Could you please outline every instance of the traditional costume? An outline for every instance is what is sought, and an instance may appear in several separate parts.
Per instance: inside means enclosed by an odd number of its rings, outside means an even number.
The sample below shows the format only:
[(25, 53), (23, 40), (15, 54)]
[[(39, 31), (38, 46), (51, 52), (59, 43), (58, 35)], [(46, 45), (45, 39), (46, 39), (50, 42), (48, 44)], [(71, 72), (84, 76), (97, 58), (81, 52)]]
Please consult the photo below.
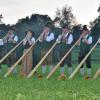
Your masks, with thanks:
[[(92, 42), (92, 37), (88, 29), (86, 28), (87, 27), (83, 28), (82, 32), (83, 36), (80, 42), (80, 48), (79, 57), (79, 61), (78, 59), (79, 63), (80, 63), (88, 53), (90, 51)], [(90, 78), (92, 73), (91, 70), (91, 55), (86, 59), (85, 63), (86, 61), (86, 65), (88, 69), (87, 68), (87, 73)], [(83, 68), (84, 63), (81, 67), (80, 72), (83, 77), (84, 75), (84, 66)]]
[[(6, 48), (6, 51), (7, 53), (15, 47), (15, 46), (18, 42), (18, 36), (14, 34), (15, 33), (11, 30), (9, 31), (8, 31), (7, 35), (8, 33), (6, 40), (5, 38), (6, 42), (5, 44)], [(16, 61), (16, 51), (13, 52), (8, 56), (7, 61), (7, 67), (10, 68), (13, 64), (14, 66), (14, 64)]]
[[(61, 36), (60, 34), (57, 40), (57, 41), (59, 44), (59, 53), (60, 61), (62, 59), (69, 50), (71, 47), (71, 45), (73, 41), (73, 36), (70, 31), (63, 31), (64, 30), (69, 30), (67, 26), (65, 24), (62, 28), (62, 32)], [(63, 77), (64, 73), (64, 65), (67, 64), (68, 68), (68, 70), (69, 76), (72, 72), (72, 68), (71, 57), (71, 53), (69, 53), (69, 54), (65, 59), (60, 65), (60, 70), (61, 74), (60, 78)]]
[[(33, 63), (33, 50), (30, 50), (27, 55), (26, 55), (22, 61), (22, 66), (21, 75), (24, 76), (29, 74), (32, 69)], [(32, 34), (34, 33), (32, 31), (28, 31), (26, 37), (23, 41), (23, 43), (24, 49), (23, 54), (29, 49), (31, 45), (35, 43), (35, 39)]]
[[(42, 33), (40, 36), (39, 40), (41, 48), (41, 60), (43, 58), (48, 51), (52, 46), (54, 42), (53, 43), (54, 39), (54, 33), (51, 32), (51, 24), (46, 24)], [(42, 65), (42, 73), (45, 74), (46, 74), (46, 66), (50, 65), (49, 66), (49, 71), (53, 70), (52, 69), (52, 51), (45, 60)]]

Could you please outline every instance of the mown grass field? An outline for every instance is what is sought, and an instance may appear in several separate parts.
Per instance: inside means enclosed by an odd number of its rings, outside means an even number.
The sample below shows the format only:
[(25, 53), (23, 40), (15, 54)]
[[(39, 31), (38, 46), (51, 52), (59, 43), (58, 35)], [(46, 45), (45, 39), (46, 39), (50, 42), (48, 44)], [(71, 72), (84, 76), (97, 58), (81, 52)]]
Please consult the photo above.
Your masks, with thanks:
[[(57, 78), (59, 75), (59, 70), (58, 68), (57, 72), (52, 76), (53, 77), (48, 80), (45, 78), (41, 79), (43, 80), (39, 80), (38, 81), (37, 76), (35, 76), (29, 79), (25, 78), (21, 78), (18, 73), (15, 75), (11, 75), (7, 78), (4, 78), (3, 76), (6, 71), (6, 67), (3, 65), (2, 64), (3, 71), (1, 75), (0, 76), (0, 100), (100, 100), (100, 78), (99, 78), (96, 80), (84, 80), (79, 74), (74, 78), (76, 79), (70, 80), (58, 81)], [(93, 75), (100, 66), (100, 61), (99, 63), (100, 58), (99, 49), (97, 48), (96, 52), (93, 53), (92, 59)], [(78, 55), (77, 51), (74, 51), (74, 53), (72, 53), (73, 67), (76, 68), (77, 64), (76, 62), (75, 64), (75, 59), (76, 59)], [(40, 73), (40, 68), (39, 71)], [(20, 69), (19, 67), (18, 69)]]
[[(58, 70), (53, 77), (48, 80), (44, 79), (40, 80), (37, 79), (37, 76), (35, 76), (29, 79), (25, 78), (20, 78), (18, 74), (16, 75), (11, 75), (7, 78), (3, 78), (3, 73), (2, 74), (0, 78), (0, 100), (100, 100), (100, 78), (99, 78), (96, 80), (85, 80), (78, 74), (76, 78), (74, 80), (70, 80), (58, 81), (57, 78), (59, 75), (59, 70)], [(95, 64), (93, 70), (93, 75), (94, 73), (99, 65), (100, 64)], [(5, 72), (5, 70), (3, 69), (4, 70), (3, 72)]]

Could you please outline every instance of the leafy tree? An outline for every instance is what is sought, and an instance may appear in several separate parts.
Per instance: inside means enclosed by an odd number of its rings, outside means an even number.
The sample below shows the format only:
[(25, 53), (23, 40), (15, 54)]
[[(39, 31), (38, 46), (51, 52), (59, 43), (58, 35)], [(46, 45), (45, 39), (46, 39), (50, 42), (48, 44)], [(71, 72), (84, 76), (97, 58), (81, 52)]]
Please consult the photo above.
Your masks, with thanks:
[(98, 10), (97, 10), (99, 14), (99, 15), (93, 22), (93, 26), (91, 30), (92, 35), (93, 37), (94, 43), (97, 41), (100, 36), (100, 6), (99, 4)]
[(72, 12), (72, 8), (69, 6), (65, 5), (62, 9), (57, 8), (55, 17), (54, 21), (56, 24), (57, 25), (58, 23), (59, 27), (62, 27), (63, 24), (67, 24), (70, 28), (71, 27), (76, 24), (76, 20)]

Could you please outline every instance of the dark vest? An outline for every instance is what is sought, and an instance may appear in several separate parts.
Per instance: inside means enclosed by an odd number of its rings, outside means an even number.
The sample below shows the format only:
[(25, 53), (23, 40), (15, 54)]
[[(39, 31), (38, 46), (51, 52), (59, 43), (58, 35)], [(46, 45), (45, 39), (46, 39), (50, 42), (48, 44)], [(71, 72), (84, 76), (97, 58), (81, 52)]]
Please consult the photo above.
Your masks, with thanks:
[[(60, 46), (60, 52), (66, 51), (65, 52), (69, 50), (71, 46), (71, 44), (65, 44), (67, 43), (62, 41), (64, 40), (61, 39), (61, 43), (59, 44)], [(67, 34), (66, 40), (68, 40), (68, 39), (71, 34), (72, 33), (68, 33), (68, 36)]]
[[(9, 51), (17, 44), (13, 43), (10, 43), (8, 40), (10, 39), (7, 39), (6, 48), (7, 46), (7, 51)], [(15, 36), (15, 35), (11, 38), (14, 40)]]
[[(80, 46), (80, 54), (83, 55), (90, 51), (91, 45), (89, 45), (85, 43), (82, 42), (83, 39), (81, 39)], [(90, 35), (88, 35), (86, 39), (88, 40), (90, 37)]]
[(3, 46), (1, 44), (0, 46), (0, 54), (2, 51)]
[[(31, 46), (28, 41), (27, 41), (25, 45), (24, 44), (24, 49), (27, 49)], [(31, 40), (33, 37), (30, 39)]]
[[(45, 40), (42, 42), (41, 43), (41, 49), (46, 49), (46, 50), (50, 49), (53, 44), (54, 41), (53, 40), (49, 42)], [(50, 33), (47, 35), (50, 36), (52, 34)]]

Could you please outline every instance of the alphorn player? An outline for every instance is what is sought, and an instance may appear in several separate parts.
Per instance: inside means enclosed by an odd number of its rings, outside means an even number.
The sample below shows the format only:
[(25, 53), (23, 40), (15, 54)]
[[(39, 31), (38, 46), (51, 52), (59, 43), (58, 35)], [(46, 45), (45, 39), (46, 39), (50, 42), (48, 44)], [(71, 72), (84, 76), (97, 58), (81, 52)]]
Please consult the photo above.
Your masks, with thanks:
[[(4, 44), (3, 39), (0, 39), (0, 60), (2, 56), (1, 53), (2, 55), (2, 49)], [(1, 72), (1, 63), (0, 65), (0, 74)]]
[[(33, 63), (33, 50), (30, 50), (28, 54), (26, 55), (22, 61), (22, 65), (21, 76), (25, 76), (29, 74), (32, 69)], [(24, 49), (23, 54), (28, 50), (31, 45), (35, 43), (34, 32), (30, 30), (26, 32), (26, 36), (24, 40), (23, 39), (23, 43)]]
[[(15, 33), (14, 35), (14, 30), (9, 30), (7, 34), (7, 36), (5, 40), (6, 52), (8, 52), (14, 48), (14, 47), (18, 42), (18, 37)], [(7, 64), (8, 70), (16, 61), (16, 51), (15, 51), (11, 53), (7, 59)]]
[[(64, 55), (68, 52), (71, 47), (71, 45), (73, 41), (73, 36), (70, 31), (69, 27), (65, 24), (64, 26), (63, 24), (62, 30), (62, 34), (60, 35), (59, 36), (57, 40), (57, 42), (58, 42), (60, 47), (59, 51), (61, 52), (59, 52), (60, 60), (63, 56), (64, 58)], [(69, 75), (72, 73), (72, 69), (71, 56), (71, 52), (66, 58), (60, 65), (60, 74), (61, 74), (58, 79), (60, 79), (66, 76), (64, 73), (64, 66), (66, 63), (68, 67), (68, 71)]]
[[(87, 25), (84, 25), (83, 29), (82, 30), (82, 38), (80, 42), (80, 46), (79, 59), (78, 57), (79, 63), (84, 59), (84, 58), (90, 50), (91, 48), (92, 41), (92, 37), (89, 30), (87, 29)], [(85, 63), (86, 61), (87, 73), (89, 75), (85, 76), (85, 79), (89, 79), (90, 78), (92, 74), (91, 65), (91, 56), (90, 56), (86, 59)], [(80, 71), (81, 75), (84, 76), (84, 68), (82, 64)]]
[[(39, 40), (41, 47), (41, 60), (43, 56), (44, 58), (45, 53), (46, 54), (53, 44), (54, 37), (54, 33), (52, 33), (52, 28), (53, 26), (51, 22), (48, 22), (44, 27), (43, 31), (40, 36)], [(42, 74), (45, 75), (46, 73), (46, 68), (47, 70), (46, 66), (49, 65), (49, 71), (53, 70), (52, 69), (52, 51), (47, 58), (45, 60), (42, 65)], [(42, 77), (42, 75), (39, 75), (38, 78)]]

